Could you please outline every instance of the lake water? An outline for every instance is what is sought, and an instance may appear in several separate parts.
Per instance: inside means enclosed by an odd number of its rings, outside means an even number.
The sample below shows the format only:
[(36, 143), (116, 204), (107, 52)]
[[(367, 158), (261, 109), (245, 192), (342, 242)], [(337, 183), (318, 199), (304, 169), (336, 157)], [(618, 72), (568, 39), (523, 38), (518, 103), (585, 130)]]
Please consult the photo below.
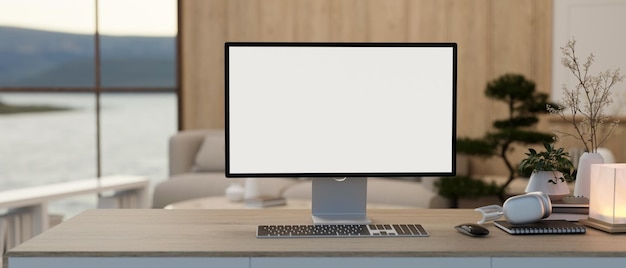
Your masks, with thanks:
[[(9, 104), (37, 104), (70, 107), (69, 111), (0, 115), (0, 191), (38, 185), (96, 177), (96, 134), (95, 95), (91, 93), (0, 93), (0, 101)], [(100, 98), (101, 102), (101, 172), (103, 176), (121, 174), (148, 176), (151, 180), (151, 186), (167, 178), (168, 166), (167, 158), (168, 138), (177, 131), (177, 102), (175, 93), (103, 93)], [(96, 196), (89, 195), (52, 202), (50, 206), (50, 212), (63, 214), (70, 217), (84, 210), (96, 207)]]

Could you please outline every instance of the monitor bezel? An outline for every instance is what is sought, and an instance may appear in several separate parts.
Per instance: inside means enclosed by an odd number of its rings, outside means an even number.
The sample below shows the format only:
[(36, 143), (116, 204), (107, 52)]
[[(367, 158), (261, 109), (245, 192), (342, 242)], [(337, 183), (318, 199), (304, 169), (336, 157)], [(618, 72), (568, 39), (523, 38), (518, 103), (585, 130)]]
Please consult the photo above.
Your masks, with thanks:
[[(450, 42), (225, 42), (224, 48), (225, 78), (224, 92), (225, 106), (225, 176), (229, 178), (251, 178), (274, 177), (307, 177), (320, 178), (324, 177), (337, 178), (360, 177), (429, 177), (440, 176), (447, 177), (456, 175), (456, 143), (457, 101), (457, 44)], [(230, 148), (229, 109), (229, 47), (247, 47), (245, 46), (254, 47), (443, 47), (452, 48), (452, 63), (453, 67), (452, 82), (452, 113), (451, 170), (448, 172), (386, 172), (338, 173), (305, 173), (232, 173), (230, 170)]]

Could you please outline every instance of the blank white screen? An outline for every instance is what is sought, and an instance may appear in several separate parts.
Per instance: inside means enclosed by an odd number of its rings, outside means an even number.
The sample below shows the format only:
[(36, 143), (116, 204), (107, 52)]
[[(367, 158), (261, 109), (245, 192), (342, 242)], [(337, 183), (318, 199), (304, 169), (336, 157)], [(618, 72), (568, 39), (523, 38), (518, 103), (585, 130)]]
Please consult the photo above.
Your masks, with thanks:
[(400, 47), (396, 46), (350, 47), (301, 46), (230, 46), (228, 53), (228, 96), (229, 174), (361, 174), (401, 174), (452, 173), (454, 118), (454, 68), (452, 47)]

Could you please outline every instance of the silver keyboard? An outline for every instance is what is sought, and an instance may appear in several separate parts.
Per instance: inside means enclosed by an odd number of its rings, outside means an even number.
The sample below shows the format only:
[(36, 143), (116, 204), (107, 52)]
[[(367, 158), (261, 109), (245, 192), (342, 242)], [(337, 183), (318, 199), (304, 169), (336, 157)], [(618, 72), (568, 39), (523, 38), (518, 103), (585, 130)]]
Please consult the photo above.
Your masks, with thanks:
[(258, 225), (256, 238), (306, 238), (329, 237), (333, 238), (340, 237), (426, 237), (430, 234), (419, 224), (370, 224), (366, 225)]

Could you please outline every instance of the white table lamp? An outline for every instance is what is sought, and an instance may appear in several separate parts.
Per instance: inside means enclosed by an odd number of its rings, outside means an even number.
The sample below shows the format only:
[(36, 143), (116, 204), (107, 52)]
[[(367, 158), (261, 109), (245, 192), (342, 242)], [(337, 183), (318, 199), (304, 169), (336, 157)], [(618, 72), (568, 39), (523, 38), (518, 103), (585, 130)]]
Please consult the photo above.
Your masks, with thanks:
[(591, 174), (589, 204), (589, 219), (580, 221), (585, 225), (611, 233), (617, 233), (626, 232), (626, 164), (594, 164), (591, 168)]

